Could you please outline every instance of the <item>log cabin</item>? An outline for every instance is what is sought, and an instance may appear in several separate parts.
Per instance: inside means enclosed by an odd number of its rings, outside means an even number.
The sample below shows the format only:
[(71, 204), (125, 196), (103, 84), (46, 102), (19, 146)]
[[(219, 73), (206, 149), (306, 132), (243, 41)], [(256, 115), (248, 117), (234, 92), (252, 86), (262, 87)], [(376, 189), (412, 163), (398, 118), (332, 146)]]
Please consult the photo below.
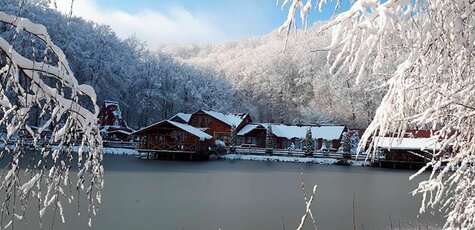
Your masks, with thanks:
[(345, 126), (322, 126), (300, 125), (270, 124), (272, 123), (263, 123), (259, 124), (249, 124), (243, 127), (238, 133), (238, 145), (246, 147), (252, 147), (265, 148), (267, 127), (272, 126), (272, 146), (277, 149), (286, 149), (290, 148), (303, 149), (305, 145), (305, 141), (307, 129), (310, 128), (312, 133), (312, 138), (314, 143), (313, 149), (318, 150), (336, 151), (340, 147), (341, 137), (346, 128)]
[(98, 115), (99, 124), (102, 136), (104, 140), (115, 141), (131, 141), (131, 134), (134, 130), (129, 127), (126, 122), (123, 118), (118, 102), (105, 100), (101, 109)]
[(210, 152), (210, 148), (213, 144), (213, 137), (210, 135), (192, 126), (174, 121), (165, 120), (152, 125), (151, 125), (133, 133), (135, 135), (139, 138), (138, 152), (141, 153), (151, 154), (155, 156), (155, 158), (170, 158), (174, 159), (177, 157), (181, 157), (187, 159), (203, 159), (208, 157)]
[(212, 111), (203, 110), (199, 110), (192, 114), (188, 124), (201, 130), (211, 135), (214, 139), (223, 141), (224, 143), (228, 144), (230, 143), (231, 131), (232, 126), (235, 126), (237, 130), (241, 129), (246, 125), (252, 122), (252, 119), (250, 115), (246, 113), (230, 114), (226, 114), (218, 112)]
[(177, 113), (177, 114), (170, 118), (169, 120), (171, 121), (180, 122), (178, 123), (188, 124), (190, 120), (191, 116), (191, 114), (181, 113)]
[(432, 154), (438, 153), (441, 149), (441, 144), (435, 140), (430, 138), (411, 138), (405, 137), (401, 138), (391, 137), (376, 137), (376, 147), (382, 158), (379, 161), (381, 167), (390, 167), (399, 168), (403, 167), (408, 168), (419, 168), (423, 166), (432, 159)]

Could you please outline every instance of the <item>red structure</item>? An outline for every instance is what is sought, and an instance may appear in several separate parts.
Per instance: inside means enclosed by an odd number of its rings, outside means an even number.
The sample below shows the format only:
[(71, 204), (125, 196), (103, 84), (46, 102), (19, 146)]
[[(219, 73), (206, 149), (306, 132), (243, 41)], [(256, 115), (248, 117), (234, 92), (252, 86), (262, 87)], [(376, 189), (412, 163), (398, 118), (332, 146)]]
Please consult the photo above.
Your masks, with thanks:
[(100, 125), (102, 135), (105, 140), (120, 141), (130, 141), (130, 135), (134, 130), (128, 127), (127, 123), (125, 121), (122, 116), (118, 102), (105, 100), (103, 106), (99, 113), (98, 117)]
[(212, 136), (196, 128), (186, 124), (168, 120), (164, 120), (135, 132), (134, 135), (138, 136), (140, 141), (138, 151), (145, 154), (154, 156), (153, 158), (175, 159), (176, 158), (193, 160), (194, 159), (205, 159), (209, 156), (210, 148), (213, 144), (213, 140)]
[(272, 146), (277, 149), (286, 149), (291, 148), (302, 149), (305, 145), (305, 140), (307, 132), (307, 129), (311, 128), (313, 143), (313, 148), (317, 150), (322, 150), (335, 151), (339, 148), (343, 132), (347, 130), (345, 126), (333, 125), (322, 126), (310, 125), (305, 126), (299, 125), (271, 124), (267, 123), (263, 123), (261, 124), (248, 124), (238, 132), (238, 145), (249, 147), (253, 147), (264, 148), (266, 145), (266, 135), (268, 127), (272, 126)]
[(249, 114), (245, 113), (231, 114), (225, 114), (217, 112), (203, 110), (199, 110), (192, 114), (188, 124), (201, 130), (209, 134), (215, 138), (215, 139), (224, 141), (226, 144), (230, 143), (231, 129), (234, 125), (238, 131), (246, 125), (252, 122), (252, 119)]

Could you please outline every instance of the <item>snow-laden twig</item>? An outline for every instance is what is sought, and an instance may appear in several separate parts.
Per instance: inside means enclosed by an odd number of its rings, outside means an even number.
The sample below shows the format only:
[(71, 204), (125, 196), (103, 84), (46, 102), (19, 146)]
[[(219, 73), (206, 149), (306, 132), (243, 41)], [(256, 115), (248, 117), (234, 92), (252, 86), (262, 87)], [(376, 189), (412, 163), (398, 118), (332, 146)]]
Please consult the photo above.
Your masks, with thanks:
[[(440, 151), (430, 151), (432, 157), (424, 169), (433, 168), (429, 178), (420, 183), (414, 194), (422, 194), (423, 198), (421, 212), (425, 212), (427, 208), (441, 208), (447, 212), (447, 220), (444, 227), (455, 229), (474, 229), (475, 201), (475, 177), (473, 165), (475, 164), (475, 111), (475, 96), (473, 76), (475, 76), (475, 38), (474, 34), (475, 20), (475, 5), (473, 1), (417, 0), (387, 1), (383, 0), (359, 0), (350, 2), (349, 9), (336, 15), (319, 30), (332, 29), (332, 42), (327, 48), (329, 52), (328, 59), (332, 65), (329, 72), (354, 76), (357, 83), (364, 77), (377, 73), (379, 69), (386, 69), (390, 76), (379, 76), (386, 81), (382, 84), (387, 87), (387, 91), (373, 119), (362, 138), (361, 147), (376, 149), (377, 142), (374, 137), (389, 134), (401, 137), (407, 129), (421, 128), (434, 130), (433, 138), (439, 141), (442, 147)], [(295, 17), (296, 9), (290, 7), (287, 19), (282, 25), (285, 29), (289, 20)], [(288, 5), (300, 7), (304, 0), (294, 0)], [(316, 0), (320, 10), (327, 0)], [(447, 163), (442, 169), (442, 162)]]
[(299, 230), (303, 229), (305, 222), (309, 216), (312, 221), (315, 230), (316, 229), (317, 229), (316, 221), (315, 220), (311, 209), (313, 202), (313, 201), (316, 196), (317, 189), (317, 185), (314, 185), (313, 188), (312, 193), (309, 198), (307, 197), (305, 189), (304, 175), (302, 170), (300, 175), (301, 179), (301, 187), (303, 195), (306, 205), (305, 213), (302, 217), (298, 227), (297, 226), (297, 230)]
[[(11, 213), (10, 209), (14, 210), (18, 203), (11, 203), (18, 197), (20, 201), (20, 207), (23, 212), (27, 209), (29, 197), (35, 197), (39, 202), (39, 215), (41, 219), (49, 208), (59, 212), (62, 221), (64, 221), (62, 198), (66, 199), (69, 204), (72, 196), (65, 193), (65, 187), (70, 186), (69, 174), (73, 161), (73, 146), (80, 143), (79, 149), (88, 148), (86, 156), (82, 157), (82, 153), (78, 153), (78, 173), (76, 189), (83, 189), (86, 183), (87, 196), (91, 204), (90, 212), (95, 213), (100, 202), (100, 193), (103, 186), (102, 151), (102, 142), (97, 125), (97, 118), (98, 110), (95, 91), (90, 86), (79, 84), (69, 66), (66, 56), (60, 48), (53, 43), (45, 27), (32, 22), (28, 19), (6, 14), (0, 10), (0, 24), (9, 25), (15, 34), (25, 33), (30, 35), (38, 46), (44, 48), (44, 56), (43, 61), (38, 61), (34, 54), (32, 60), (25, 54), (17, 52), (14, 39), (8, 41), (5, 37), (0, 37), (0, 106), (1, 110), (0, 127), (4, 127), (5, 131), (0, 138), (4, 145), (1, 155), (11, 160), (1, 182), (1, 189), (7, 193), (1, 208), (2, 220)], [(32, 157), (31, 163), (26, 166), (25, 176), (20, 177), (22, 159)], [(17, 220), (22, 220), (25, 216), (15, 214)], [(6, 225), (2, 222), (0, 228), (6, 227)], [(38, 123), (32, 127), (31, 123)], [(37, 49), (35, 45), (33, 52)], [(22, 181), (26, 176), (26, 181)]]

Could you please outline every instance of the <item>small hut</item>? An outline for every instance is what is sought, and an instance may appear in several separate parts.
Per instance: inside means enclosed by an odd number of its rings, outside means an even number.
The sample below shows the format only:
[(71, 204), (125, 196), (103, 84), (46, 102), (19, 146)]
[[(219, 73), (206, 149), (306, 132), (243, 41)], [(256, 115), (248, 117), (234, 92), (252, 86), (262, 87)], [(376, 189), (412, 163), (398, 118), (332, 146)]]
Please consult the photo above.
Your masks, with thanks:
[(441, 144), (432, 138), (415, 138), (377, 137), (376, 148), (382, 153), (384, 158), (379, 160), (380, 166), (383, 167), (406, 168), (418, 168), (423, 166), (432, 159), (432, 154), (438, 153), (441, 149)]
[(197, 159), (208, 158), (210, 151), (210, 147), (213, 145), (212, 136), (196, 128), (189, 125), (168, 120), (164, 120), (135, 132), (133, 134), (139, 137), (139, 141), (138, 150), (141, 155), (145, 154), (150, 158), (170, 158), (174, 159), (179, 156), (182, 159)]

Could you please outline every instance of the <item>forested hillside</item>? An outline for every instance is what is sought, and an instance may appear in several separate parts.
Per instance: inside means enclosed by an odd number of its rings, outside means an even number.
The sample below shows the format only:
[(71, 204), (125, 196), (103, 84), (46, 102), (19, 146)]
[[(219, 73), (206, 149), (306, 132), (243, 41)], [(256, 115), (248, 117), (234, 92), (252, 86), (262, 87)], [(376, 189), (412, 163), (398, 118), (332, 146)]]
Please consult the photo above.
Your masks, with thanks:
[[(286, 35), (274, 32), (266, 36), (239, 41), (216, 44), (195, 44), (179, 46), (165, 46), (149, 52), (147, 44), (134, 37), (123, 40), (119, 39), (109, 26), (101, 25), (75, 17), (61, 14), (47, 7), (48, 0), (28, 0), (20, 9), (16, 0), (2, 0), (0, 6), (6, 12), (19, 15), (45, 25), (48, 29), (54, 42), (63, 49), (79, 82), (92, 85), (96, 89), (99, 103), (105, 100), (115, 100), (119, 102), (125, 117), (132, 127), (144, 126), (171, 116), (178, 112), (192, 112), (200, 108), (228, 112), (249, 112), (256, 121), (292, 123), (338, 123), (356, 127), (363, 127), (369, 122), (380, 99), (381, 91), (374, 89), (378, 82), (371, 82), (373, 78), (365, 78), (365, 82), (355, 86), (352, 77), (341, 73), (334, 75), (329, 73), (327, 62), (327, 51), (320, 50), (329, 44), (328, 33), (316, 34), (317, 25), (312, 26), (306, 33), (300, 31), (291, 33), (286, 51), (283, 51)], [(21, 34), (17, 36), (7, 32), (8, 25), (0, 25), (0, 36), (14, 41), (15, 48), (27, 56), (42, 59), (46, 54), (32, 52), (37, 45), (32, 37)]]
[(259, 120), (269, 120), (289, 122), (336, 123), (346, 124), (355, 127), (364, 127), (371, 119), (377, 106), (381, 99), (382, 91), (377, 89), (378, 83), (373, 76), (366, 78), (359, 84), (355, 84), (353, 77), (343, 73), (330, 73), (330, 67), (327, 63), (328, 52), (324, 50), (329, 44), (329, 34), (326, 30), (322, 33), (317, 32), (320, 25), (316, 24), (307, 31), (291, 31), (286, 48), (284, 49), (286, 34), (275, 31), (266, 36), (241, 41), (218, 44), (171, 46), (163, 46), (158, 51), (168, 53), (185, 63), (210, 68), (216, 71), (222, 72), (233, 87), (242, 92), (251, 99), (252, 104), (259, 108), (258, 114)]
[[(53, 41), (63, 49), (74, 73), (79, 82), (92, 85), (96, 89), (99, 103), (104, 100), (114, 100), (119, 101), (127, 121), (134, 127), (143, 126), (169, 117), (178, 112), (191, 112), (200, 108), (224, 111), (231, 110), (238, 105), (248, 103), (240, 103), (241, 97), (237, 97), (236, 93), (222, 76), (212, 71), (177, 62), (168, 55), (148, 52), (146, 44), (133, 37), (125, 40), (120, 40), (108, 25), (101, 25), (75, 17), (63, 15), (48, 7), (48, 1), (38, 0), (28, 1), (20, 8), (17, 0), (1, 0), (0, 8), (8, 13), (21, 16), (46, 26)], [(31, 51), (43, 49), (36, 49), (35, 38), (24, 34), (15, 35), (7, 29), (9, 25), (0, 25), (0, 35), (8, 40), (12, 40), (16, 50), (26, 56), (42, 60), (46, 54)]]

